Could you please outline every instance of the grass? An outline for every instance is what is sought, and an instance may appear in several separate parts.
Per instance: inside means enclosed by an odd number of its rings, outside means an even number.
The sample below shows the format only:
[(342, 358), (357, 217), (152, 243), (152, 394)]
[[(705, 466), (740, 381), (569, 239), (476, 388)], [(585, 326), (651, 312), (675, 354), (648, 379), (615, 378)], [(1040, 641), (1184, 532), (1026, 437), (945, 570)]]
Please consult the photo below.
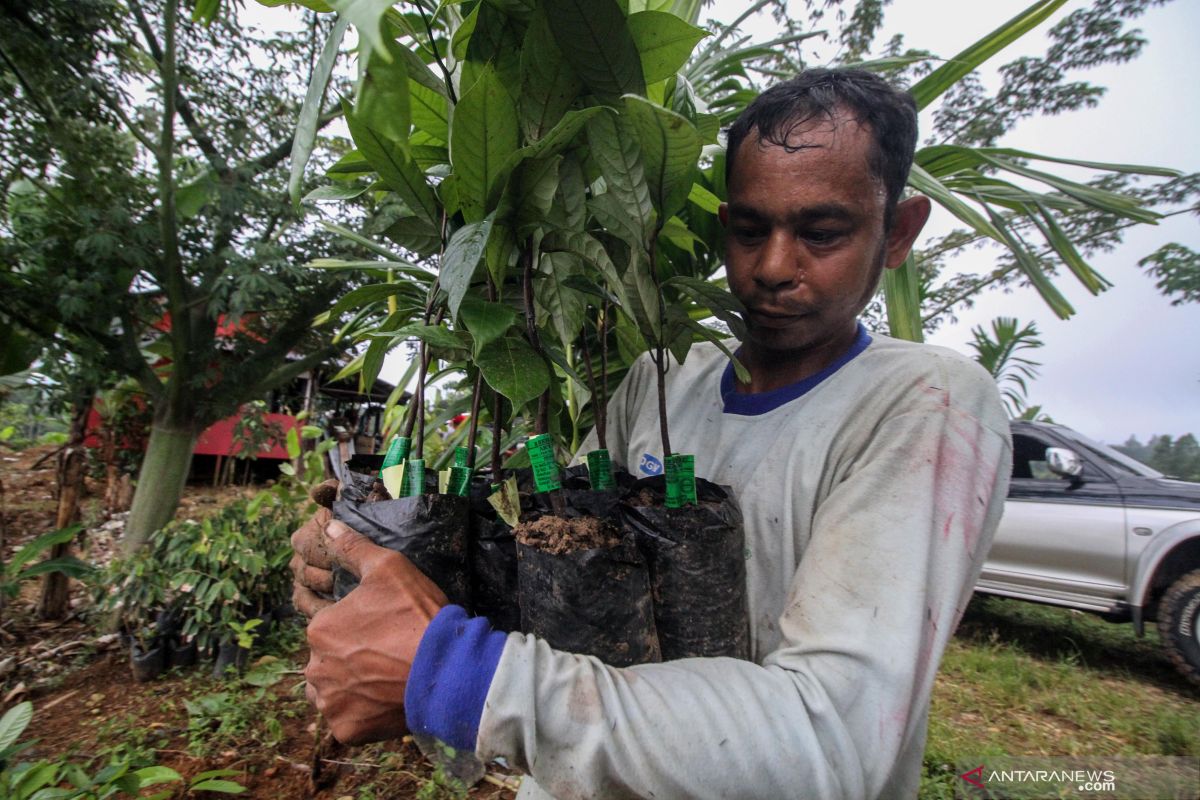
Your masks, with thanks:
[(956, 761), (987, 755), (1098, 756), (1160, 755), (1200, 757), (1200, 690), (1178, 674), (1162, 654), (1156, 632), (1148, 628), (1145, 638), (1136, 638), (1131, 624), (1112, 624), (1084, 613), (1004, 599), (976, 595), (946, 651), (933, 692), (921, 798), (950, 798), (957, 778)]

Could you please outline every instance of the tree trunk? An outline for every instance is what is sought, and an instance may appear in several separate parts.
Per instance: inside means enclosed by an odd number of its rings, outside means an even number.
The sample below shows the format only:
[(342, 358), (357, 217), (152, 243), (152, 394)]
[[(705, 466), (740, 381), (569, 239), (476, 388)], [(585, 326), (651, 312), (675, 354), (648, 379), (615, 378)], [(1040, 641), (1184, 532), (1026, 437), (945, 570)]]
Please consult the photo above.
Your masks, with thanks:
[[(72, 419), (69, 442), (60, 454), (57, 467), (58, 499), (55, 530), (64, 528), (77, 521), (86, 467), (86, 453), (84, 445), (87, 417), (92, 405), (93, 390), (83, 391), (82, 397), (76, 402)], [(45, 575), (37, 611), (39, 618), (46, 620), (61, 619), (67, 614), (69, 603), (69, 580), (67, 574), (55, 572)], [(62, 558), (69, 554), (71, 545), (70, 541), (53, 546), (48, 554), (47, 559)]]
[(152, 426), (146, 452), (142, 463), (122, 546), (125, 556), (133, 553), (145, 543), (151, 534), (172, 520), (185, 486), (197, 433), (192, 426), (174, 426), (156, 421)]
[[(84, 449), (81, 443), (75, 446), (68, 446), (61, 455), (58, 472), (59, 482), (59, 494), (55, 529), (63, 529), (77, 520), (86, 462)], [(69, 580), (66, 574), (59, 572), (51, 572), (44, 577), (37, 612), (39, 617), (44, 620), (62, 619), (67, 613), (69, 602)], [(62, 558), (69, 554), (72, 542), (68, 541), (53, 546), (46, 559)]]

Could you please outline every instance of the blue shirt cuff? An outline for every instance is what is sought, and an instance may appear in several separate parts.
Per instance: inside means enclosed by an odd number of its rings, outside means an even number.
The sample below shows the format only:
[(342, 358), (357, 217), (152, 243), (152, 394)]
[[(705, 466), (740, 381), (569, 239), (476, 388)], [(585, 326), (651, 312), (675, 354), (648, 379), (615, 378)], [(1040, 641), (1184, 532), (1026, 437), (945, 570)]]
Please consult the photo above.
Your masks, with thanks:
[(442, 608), (426, 629), (415, 656), (405, 693), (405, 710), (407, 725), (413, 733), (432, 735), (458, 750), (474, 751), (485, 701), (507, 638), (505, 632), (493, 631), (485, 617), (469, 618), (462, 606), (450, 605)]

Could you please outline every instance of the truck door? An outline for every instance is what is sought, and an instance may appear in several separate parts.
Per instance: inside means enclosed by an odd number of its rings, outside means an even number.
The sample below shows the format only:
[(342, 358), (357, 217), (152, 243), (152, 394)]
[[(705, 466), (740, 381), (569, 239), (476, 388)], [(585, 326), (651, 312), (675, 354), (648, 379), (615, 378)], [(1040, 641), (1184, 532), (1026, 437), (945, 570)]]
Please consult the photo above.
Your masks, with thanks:
[[(1124, 596), (1126, 543), (1124, 506), (1117, 485), (1083, 449), (1039, 431), (1025, 429), (1013, 431), (1014, 452), (1013, 475), (1005, 510), (981, 579), (1017, 595), (1024, 589), (1050, 599), (1086, 603), (1085, 597), (1096, 599), (1100, 608), (1111, 606), (1103, 598), (1119, 599)], [(1049, 471), (1046, 461), (1047, 447), (1067, 447), (1077, 453), (1083, 462), (1083, 473), (1077, 478), (1063, 478)]]

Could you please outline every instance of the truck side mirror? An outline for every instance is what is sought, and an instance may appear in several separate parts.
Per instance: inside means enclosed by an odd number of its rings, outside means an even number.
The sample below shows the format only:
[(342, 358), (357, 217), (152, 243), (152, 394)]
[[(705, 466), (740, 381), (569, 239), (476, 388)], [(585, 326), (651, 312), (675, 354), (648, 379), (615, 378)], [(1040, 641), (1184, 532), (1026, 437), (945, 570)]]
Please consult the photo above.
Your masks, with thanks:
[(1077, 478), (1082, 475), (1083, 465), (1078, 454), (1071, 449), (1056, 447), (1048, 447), (1046, 451), (1046, 461), (1048, 469), (1053, 473), (1061, 477), (1070, 478)]

